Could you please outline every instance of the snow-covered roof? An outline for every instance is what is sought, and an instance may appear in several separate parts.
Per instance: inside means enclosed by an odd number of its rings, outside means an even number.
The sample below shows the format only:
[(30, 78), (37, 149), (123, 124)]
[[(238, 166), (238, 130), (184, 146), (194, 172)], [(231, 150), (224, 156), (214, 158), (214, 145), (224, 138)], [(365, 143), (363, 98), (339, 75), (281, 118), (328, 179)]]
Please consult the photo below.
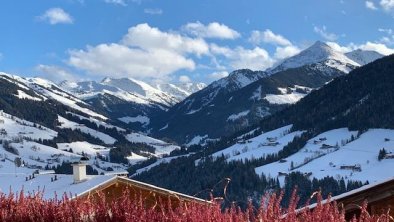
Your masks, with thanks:
[[(74, 183), (73, 175), (57, 174), (53, 174), (35, 175), (35, 178), (26, 181), (26, 177), (30, 176), (27, 174), (0, 173), (0, 193), (8, 194), (8, 193), (12, 192), (16, 193), (22, 191), (26, 194), (42, 191), (44, 199), (52, 199), (56, 197), (61, 198), (63, 194), (67, 194), (70, 197), (82, 196), (109, 183), (117, 180), (138, 188), (148, 190), (166, 195), (179, 197), (183, 199), (209, 203), (209, 202), (202, 199), (169, 190), (149, 184), (126, 178), (127, 177), (120, 177), (116, 175), (88, 175), (86, 180), (78, 183)], [(56, 175), (57, 180), (54, 179)]]
[[(69, 196), (78, 196), (90, 191), (106, 183), (116, 179), (116, 175), (88, 175), (87, 180), (79, 183), (74, 183), (73, 175), (57, 174), (53, 174), (35, 175), (35, 178), (26, 181), (26, 177), (30, 176), (27, 174), (16, 174), (10, 173), (4, 174), (0, 173), (0, 192), (4, 193), (17, 192), (23, 190), (25, 194), (33, 193), (39, 191), (43, 191), (43, 199), (51, 199), (56, 197), (60, 197), (64, 194), (67, 194)], [(56, 175), (57, 179), (52, 182), (51, 178), (55, 178)]]

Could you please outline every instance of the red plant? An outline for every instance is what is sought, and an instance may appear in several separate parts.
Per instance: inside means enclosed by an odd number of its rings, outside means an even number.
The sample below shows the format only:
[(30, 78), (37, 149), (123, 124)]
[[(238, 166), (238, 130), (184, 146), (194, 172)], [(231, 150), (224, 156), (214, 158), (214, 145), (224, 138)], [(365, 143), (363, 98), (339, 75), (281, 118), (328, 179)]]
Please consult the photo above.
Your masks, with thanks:
[[(222, 211), (219, 203), (206, 204), (190, 203), (181, 204), (179, 207), (173, 207), (170, 200), (166, 201), (158, 200), (156, 204), (152, 207), (146, 207), (142, 197), (133, 198), (127, 192), (121, 197), (111, 202), (106, 201), (105, 196), (103, 195), (93, 199), (79, 198), (71, 199), (65, 195), (60, 199), (56, 199), (44, 200), (42, 193), (37, 193), (26, 195), (21, 191), (20, 193), (0, 194), (0, 222), (74, 222), (80, 221), (89, 222), (100, 222), (123, 221), (127, 222), (136, 221), (147, 222), (158, 221), (179, 222), (183, 221), (194, 222), (212, 221), (225, 222), (229, 221), (233, 222), (256, 221), (307, 222), (316, 221), (321, 222), (325, 221), (340, 222), (345, 221), (345, 212), (339, 209), (335, 202), (330, 202), (323, 204), (321, 194), (317, 193), (317, 206), (312, 210), (305, 208), (301, 210), (297, 210), (298, 198), (295, 191), (287, 208), (282, 208), (280, 204), (283, 196), (278, 194), (267, 195), (263, 198), (259, 209), (254, 208), (252, 204), (244, 211), (234, 206), (224, 211)], [(367, 205), (365, 202), (361, 208), (361, 214), (358, 218), (354, 217), (352, 222), (372, 222), (393, 221), (388, 213), (381, 215), (370, 215), (367, 211)]]

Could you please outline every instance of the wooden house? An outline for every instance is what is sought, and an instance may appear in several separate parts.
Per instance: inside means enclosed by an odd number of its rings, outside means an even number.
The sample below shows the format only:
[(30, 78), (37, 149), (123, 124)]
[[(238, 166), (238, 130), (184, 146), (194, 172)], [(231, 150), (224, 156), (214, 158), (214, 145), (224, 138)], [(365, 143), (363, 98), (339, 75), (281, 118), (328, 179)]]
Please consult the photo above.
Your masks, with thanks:
[(10, 186), (14, 192), (23, 190), (26, 194), (43, 191), (43, 199), (52, 199), (61, 196), (65, 193), (68, 197), (75, 198), (87, 198), (94, 201), (104, 196), (106, 201), (110, 202), (122, 197), (126, 194), (130, 195), (130, 198), (142, 198), (147, 207), (157, 206), (160, 207), (160, 199), (165, 205), (162, 207), (166, 207), (169, 200), (171, 201), (171, 206), (176, 207), (183, 203), (194, 202), (204, 204), (210, 204), (210, 202), (202, 199), (176, 192), (138, 181), (127, 178), (127, 172), (123, 171), (115, 171), (105, 175), (86, 175), (86, 164), (82, 161), (73, 164), (73, 175), (59, 174), (54, 174), (54, 172), (45, 171), (45, 173), (36, 173), (32, 175), (25, 175), (16, 177), (14, 174), (0, 174), (0, 192), (10, 192)]
[[(372, 184), (366, 185), (362, 187), (342, 194), (331, 198), (331, 201), (336, 201), (338, 206), (342, 208), (343, 207), (345, 211), (346, 220), (350, 220), (354, 215), (358, 216), (361, 212), (360, 207), (363, 205), (364, 201), (368, 201), (368, 213), (372, 215), (377, 214), (387, 213), (390, 208), (389, 214), (394, 218), (394, 178), (391, 178), (384, 181)], [(309, 206), (312, 211), (316, 204)]]

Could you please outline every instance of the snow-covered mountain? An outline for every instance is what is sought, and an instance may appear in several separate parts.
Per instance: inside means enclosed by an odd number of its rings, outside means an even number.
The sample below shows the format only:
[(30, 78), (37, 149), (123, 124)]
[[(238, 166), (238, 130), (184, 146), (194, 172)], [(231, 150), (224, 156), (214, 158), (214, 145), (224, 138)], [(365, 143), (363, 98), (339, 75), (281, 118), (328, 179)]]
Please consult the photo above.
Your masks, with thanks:
[(324, 42), (318, 41), (313, 44), (313, 45), (294, 56), (286, 59), (279, 64), (275, 67), (269, 70), (270, 73), (274, 73), (285, 70), (291, 68), (295, 68), (310, 64), (322, 63), (323, 64), (330, 67), (335, 68), (343, 72), (347, 73), (356, 67), (360, 66), (360, 64), (352, 60), (342, 53), (336, 51)]
[(358, 49), (353, 51), (352, 51), (345, 54), (348, 58), (356, 62), (361, 65), (365, 65), (378, 59), (383, 57), (384, 55), (381, 54), (375, 51), (370, 51)]
[(168, 94), (169, 95), (171, 95), (176, 98), (179, 102), (181, 101), (192, 94), (206, 87), (206, 83), (179, 83), (175, 84), (171, 83), (155, 83), (157, 84), (153, 84), (157, 89)]
[(60, 84), (60, 86), (84, 99), (91, 98), (100, 94), (109, 94), (117, 97), (124, 100), (140, 104), (153, 105), (161, 105), (164, 109), (173, 105), (178, 102), (178, 99), (173, 96), (166, 93), (155, 88), (144, 82), (128, 78), (115, 79), (113, 78), (106, 78), (99, 83), (94, 81), (78, 82), (72, 82), (72, 83), (65, 81)]
[[(295, 103), (313, 90), (318, 88), (335, 78), (345, 74), (361, 65), (340, 52), (336, 51), (325, 43), (319, 41), (298, 54), (285, 60), (274, 68), (267, 71), (236, 70), (226, 77), (212, 83), (202, 90), (188, 97), (161, 115), (151, 121), (152, 132), (159, 136), (172, 138), (179, 142), (189, 144), (193, 141), (205, 142), (203, 140), (216, 139), (222, 136), (231, 134), (241, 129), (257, 123), (263, 118), (289, 105)], [(379, 54), (371, 52), (358, 50), (348, 55), (357, 55), (365, 61), (371, 62), (376, 58), (380, 58)]]

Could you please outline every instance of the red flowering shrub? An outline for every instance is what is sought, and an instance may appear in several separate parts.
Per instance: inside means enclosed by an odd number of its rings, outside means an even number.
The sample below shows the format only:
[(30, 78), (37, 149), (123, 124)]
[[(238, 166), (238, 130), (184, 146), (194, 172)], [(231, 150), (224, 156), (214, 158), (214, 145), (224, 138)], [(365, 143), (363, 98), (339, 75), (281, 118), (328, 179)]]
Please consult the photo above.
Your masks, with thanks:
[[(262, 200), (260, 209), (256, 209), (251, 204), (244, 212), (234, 206), (222, 212), (220, 205), (216, 203), (208, 204), (187, 203), (176, 208), (172, 207), (170, 201), (157, 201), (156, 205), (152, 207), (145, 207), (143, 198), (131, 198), (127, 193), (115, 201), (108, 203), (104, 197), (93, 200), (82, 198), (70, 199), (65, 195), (60, 199), (44, 200), (41, 193), (26, 196), (21, 192), (18, 194), (0, 194), (0, 221), (3, 222), (72, 222), (76, 221), (93, 222), (125, 221), (129, 222), (134, 221), (148, 222), (157, 221), (180, 221), (196, 222), (215, 221), (231, 222), (258, 221), (289, 221), (293, 222), (298, 221), (306, 222), (315, 221), (321, 222), (330, 221), (334, 222), (341, 221), (345, 221), (345, 217), (344, 210), (340, 211), (334, 201), (323, 205), (321, 196), (317, 194), (318, 200), (316, 207), (312, 210), (305, 209), (298, 211), (296, 209), (298, 197), (294, 194), (289, 205), (286, 209), (282, 208), (280, 204), (282, 195), (266, 195)], [(372, 216), (368, 214), (366, 203), (361, 208), (361, 216), (352, 220), (361, 222), (374, 221), (392, 221), (389, 215), (378, 215)]]

